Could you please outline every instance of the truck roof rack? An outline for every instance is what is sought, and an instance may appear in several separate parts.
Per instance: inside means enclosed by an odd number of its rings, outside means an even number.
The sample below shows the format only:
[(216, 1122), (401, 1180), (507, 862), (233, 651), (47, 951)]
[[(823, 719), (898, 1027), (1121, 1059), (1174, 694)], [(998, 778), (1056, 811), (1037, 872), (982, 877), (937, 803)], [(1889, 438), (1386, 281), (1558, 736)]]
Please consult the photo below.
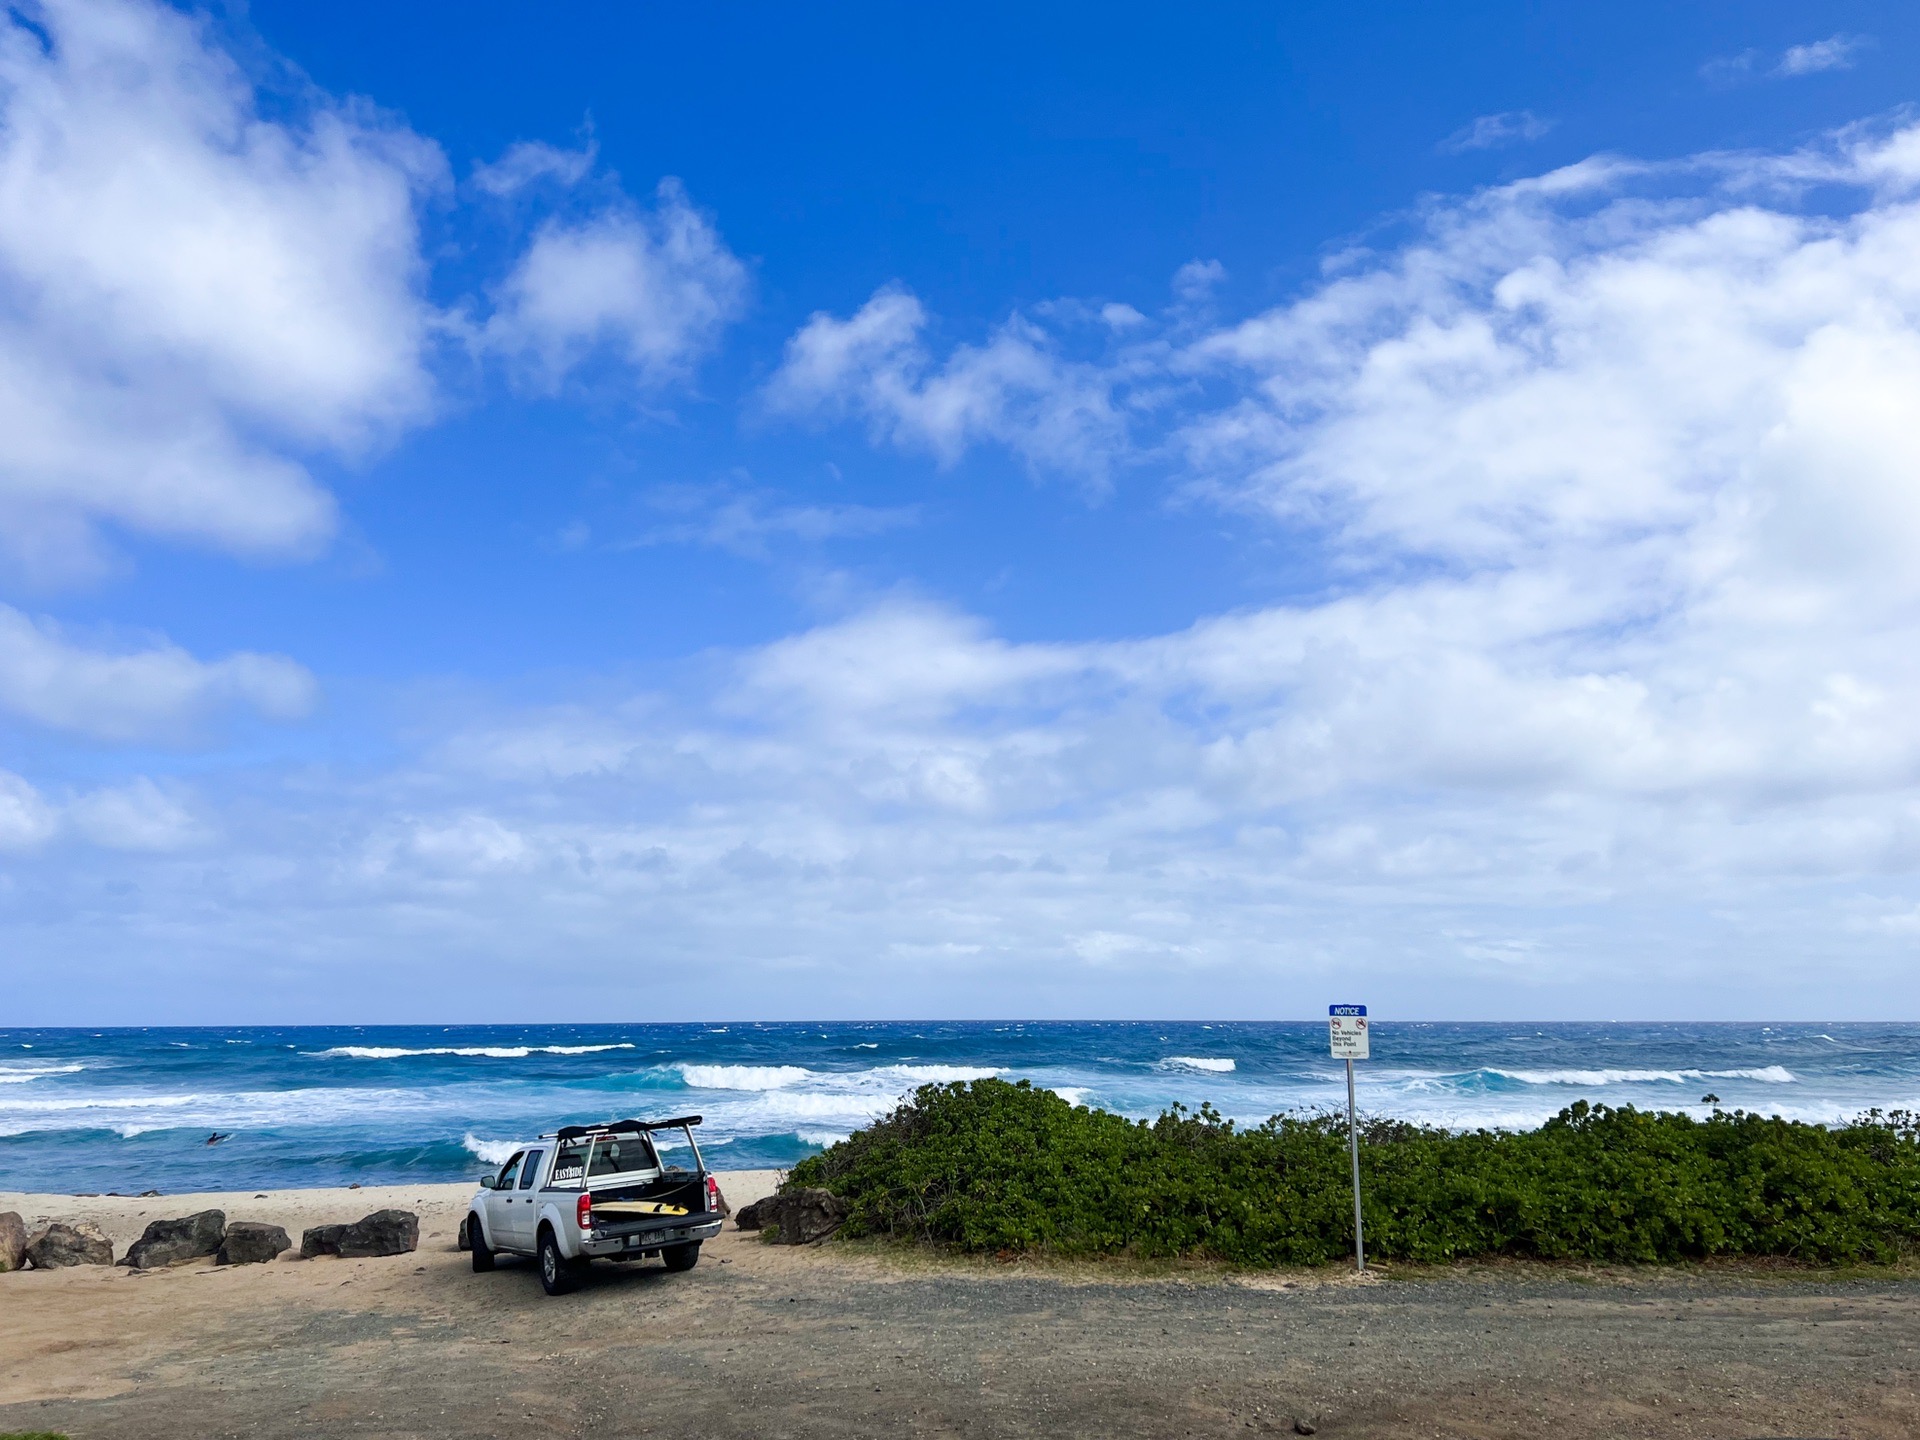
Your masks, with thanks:
[(539, 1137), (563, 1142), (597, 1135), (647, 1132), (661, 1129), (700, 1125), (703, 1120), (702, 1116), (694, 1115), (654, 1121), (644, 1121), (636, 1119), (624, 1119), (592, 1125), (563, 1126), (551, 1135)]

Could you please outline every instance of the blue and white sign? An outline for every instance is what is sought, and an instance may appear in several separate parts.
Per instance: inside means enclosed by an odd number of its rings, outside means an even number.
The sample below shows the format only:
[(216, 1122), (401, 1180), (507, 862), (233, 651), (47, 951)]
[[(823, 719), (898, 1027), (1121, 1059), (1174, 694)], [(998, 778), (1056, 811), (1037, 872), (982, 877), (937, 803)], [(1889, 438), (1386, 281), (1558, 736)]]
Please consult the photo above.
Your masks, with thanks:
[(1347, 1060), (1364, 1060), (1369, 1058), (1369, 1045), (1367, 1009), (1365, 1005), (1337, 1004), (1329, 1007), (1330, 1050), (1333, 1058)]

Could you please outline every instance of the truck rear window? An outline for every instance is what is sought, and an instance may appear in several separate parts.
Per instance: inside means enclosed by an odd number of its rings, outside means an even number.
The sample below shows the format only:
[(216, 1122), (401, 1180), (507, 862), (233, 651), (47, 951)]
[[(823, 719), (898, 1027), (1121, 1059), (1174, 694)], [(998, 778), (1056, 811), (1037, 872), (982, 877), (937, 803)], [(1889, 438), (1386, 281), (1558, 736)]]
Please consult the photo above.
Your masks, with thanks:
[(649, 1138), (641, 1135), (621, 1135), (616, 1137), (599, 1136), (562, 1143), (556, 1152), (549, 1186), (555, 1188), (580, 1188), (584, 1178), (596, 1178), (658, 1168), (658, 1159)]

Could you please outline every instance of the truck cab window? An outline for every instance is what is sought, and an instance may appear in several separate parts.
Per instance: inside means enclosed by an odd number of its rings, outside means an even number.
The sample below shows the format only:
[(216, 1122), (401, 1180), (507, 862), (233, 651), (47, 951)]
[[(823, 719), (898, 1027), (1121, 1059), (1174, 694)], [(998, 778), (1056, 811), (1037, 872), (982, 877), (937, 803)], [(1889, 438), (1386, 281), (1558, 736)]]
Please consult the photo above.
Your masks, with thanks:
[(539, 1149), (527, 1152), (519, 1178), (519, 1189), (524, 1191), (532, 1188), (538, 1175), (540, 1162), (544, 1152)]
[(507, 1162), (496, 1179), (494, 1187), (496, 1191), (508, 1190), (512, 1189), (524, 1152), (517, 1152)]
[(649, 1140), (641, 1135), (626, 1134), (615, 1138), (601, 1138), (593, 1147), (589, 1172), (590, 1177), (597, 1177), (658, 1169), (657, 1157)]

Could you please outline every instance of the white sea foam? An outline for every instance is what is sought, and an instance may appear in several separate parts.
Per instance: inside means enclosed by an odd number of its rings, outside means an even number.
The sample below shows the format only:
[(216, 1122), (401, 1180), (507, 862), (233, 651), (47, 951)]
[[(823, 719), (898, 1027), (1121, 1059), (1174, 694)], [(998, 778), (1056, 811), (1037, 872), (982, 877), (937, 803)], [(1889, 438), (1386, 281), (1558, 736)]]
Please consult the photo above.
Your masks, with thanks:
[(0, 1084), (12, 1084), (25, 1083), (51, 1076), (78, 1073), (87, 1068), (84, 1063), (72, 1063), (38, 1066), (28, 1068), (0, 1066)]
[(1231, 1058), (1172, 1056), (1159, 1062), (1161, 1068), (1189, 1070), (1210, 1073), (1233, 1073), (1237, 1068), (1237, 1062)]
[(483, 1140), (469, 1132), (463, 1136), (462, 1143), (465, 1148), (486, 1164), (497, 1166), (505, 1163), (516, 1150), (516, 1141)]
[(1771, 1084), (1796, 1083), (1797, 1077), (1783, 1066), (1715, 1070), (1697, 1069), (1568, 1069), (1510, 1070), (1488, 1067), (1485, 1073), (1530, 1084), (1547, 1085), (1600, 1086), (1613, 1084), (1690, 1083), (1708, 1079), (1742, 1079)]
[(760, 1091), (780, 1089), (804, 1084), (815, 1077), (815, 1072), (800, 1066), (772, 1066), (689, 1064), (682, 1063), (668, 1068), (676, 1070), (687, 1085), (692, 1088), (715, 1090)]
[(769, 1091), (814, 1087), (823, 1091), (896, 1094), (923, 1084), (974, 1080), (1004, 1074), (1003, 1068), (944, 1065), (890, 1065), (855, 1071), (819, 1071), (799, 1066), (712, 1065), (680, 1062), (668, 1068), (677, 1072), (689, 1087), (708, 1090)]
[(1091, 1087), (1057, 1086), (1051, 1088), (1053, 1093), (1059, 1096), (1070, 1104), (1077, 1107), (1084, 1107), (1087, 1103), (1087, 1098), (1091, 1093)]
[(506, 1059), (526, 1058), (532, 1054), (576, 1055), (635, 1048), (631, 1041), (591, 1045), (425, 1047), (417, 1048), (356, 1046), (343, 1046), (312, 1053), (319, 1058), (348, 1058), (384, 1060), (420, 1056), (447, 1056)]

